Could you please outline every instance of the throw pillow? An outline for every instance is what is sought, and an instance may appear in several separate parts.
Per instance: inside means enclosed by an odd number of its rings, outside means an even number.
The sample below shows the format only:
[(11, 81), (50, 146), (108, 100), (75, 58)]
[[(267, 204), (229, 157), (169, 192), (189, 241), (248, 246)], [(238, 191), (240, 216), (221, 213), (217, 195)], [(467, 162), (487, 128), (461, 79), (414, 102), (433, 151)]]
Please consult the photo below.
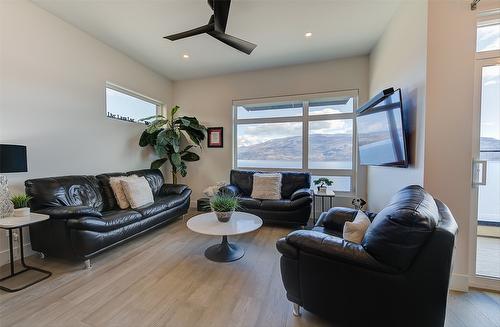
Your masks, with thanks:
[(371, 222), (367, 216), (362, 210), (358, 210), (357, 214), (353, 222), (346, 221), (344, 225), (343, 232), (343, 238), (348, 241), (355, 243), (361, 243), (367, 230), (371, 223)]
[(123, 180), (133, 178), (138, 178), (138, 176), (136, 175), (132, 175), (130, 176), (126, 176), (110, 177), (109, 179), (109, 183), (112, 190), (115, 198), (120, 209), (125, 209), (129, 207), (130, 207), (130, 205), (123, 190), (123, 188), (121, 182)]
[(281, 199), (281, 185), (282, 175), (279, 173), (255, 173), (253, 176), (253, 187), (251, 197), (257, 199), (262, 199), (277, 200)]
[(154, 199), (151, 187), (145, 177), (141, 177), (137, 178), (131, 178), (122, 180), (121, 182), (125, 195), (130, 205), (132, 209), (143, 206), (154, 202)]

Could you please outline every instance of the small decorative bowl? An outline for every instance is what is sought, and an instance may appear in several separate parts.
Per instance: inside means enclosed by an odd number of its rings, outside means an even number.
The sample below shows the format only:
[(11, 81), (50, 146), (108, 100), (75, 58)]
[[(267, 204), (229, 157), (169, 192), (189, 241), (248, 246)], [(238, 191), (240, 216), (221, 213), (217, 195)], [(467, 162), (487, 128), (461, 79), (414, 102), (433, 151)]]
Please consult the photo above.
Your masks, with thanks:
[(223, 212), (219, 212), (215, 211), (215, 213), (219, 222), (224, 222), (224, 223), (229, 221), (234, 211)]

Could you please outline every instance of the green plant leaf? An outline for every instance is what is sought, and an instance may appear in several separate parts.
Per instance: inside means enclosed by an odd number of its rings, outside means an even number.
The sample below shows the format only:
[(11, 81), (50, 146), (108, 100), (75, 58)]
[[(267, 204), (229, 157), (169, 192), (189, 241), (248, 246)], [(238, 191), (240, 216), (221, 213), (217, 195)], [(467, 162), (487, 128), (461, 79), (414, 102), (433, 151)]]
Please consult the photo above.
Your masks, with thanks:
[(193, 145), (187, 145), (180, 153), (181, 155), (187, 152), (192, 148), (195, 146)]
[(199, 155), (193, 152), (187, 151), (189, 152), (185, 152), (181, 157), (182, 160), (187, 161), (191, 161), (189, 162), (196, 161), (200, 160), (200, 159)]
[(153, 119), (167, 119), (162, 115), (156, 115), (152, 116), (140, 119), (137, 121), (145, 121), (145, 122), (150, 120)]
[(181, 157), (179, 153), (172, 153), (170, 157), (170, 160), (172, 164), (178, 168), (180, 167), (182, 162)]
[(174, 117), (177, 112), (180, 108), (180, 107), (176, 105), (177, 106), (175, 106), (171, 109), (171, 113), (172, 121)]
[(158, 157), (165, 157), (169, 155), (168, 147), (164, 145), (160, 145), (158, 144), (154, 146), (155, 153), (156, 153)]
[(151, 163), (151, 167), (149, 168), (154, 169), (158, 169), (169, 159), (165, 158), (161, 158), (156, 160)]
[(168, 120), (164, 119), (157, 119), (150, 123), (146, 129), (147, 132), (149, 133), (153, 133), (157, 131), (158, 130), (162, 129), (164, 125), (168, 124)]

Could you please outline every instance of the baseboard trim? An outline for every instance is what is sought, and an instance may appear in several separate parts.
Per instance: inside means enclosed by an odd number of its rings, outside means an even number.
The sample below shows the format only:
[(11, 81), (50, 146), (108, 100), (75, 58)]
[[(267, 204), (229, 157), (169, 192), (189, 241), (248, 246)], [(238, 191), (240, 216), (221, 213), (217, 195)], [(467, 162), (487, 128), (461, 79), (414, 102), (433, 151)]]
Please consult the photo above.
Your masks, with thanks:
[(482, 289), (491, 290), (495, 291), (500, 292), (500, 283), (499, 279), (477, 276), (475, 277), (471, 277), (470, 279), (469, 286), (472, 287)]
[(452, 290), (457, 291), (468, 292), (469, 290), (470, 282), (469, 284), (469, 279), (470, 279), (468, 275), (460, 274), (452, 274), (449, 288)]
[[(0, 251), (0, 266), (6, 265), (10, 262), (9, 253), (9, 249), (5, 249), (5, 250)], [(23, 249), (25, 257), (31, 256), (35, 253), (31, 248), (31, 243), (27, 243), (23, 245)], [(20, 259), (19, 254), (19, 246), (14, 246), (14, 260), (16, 260)]]

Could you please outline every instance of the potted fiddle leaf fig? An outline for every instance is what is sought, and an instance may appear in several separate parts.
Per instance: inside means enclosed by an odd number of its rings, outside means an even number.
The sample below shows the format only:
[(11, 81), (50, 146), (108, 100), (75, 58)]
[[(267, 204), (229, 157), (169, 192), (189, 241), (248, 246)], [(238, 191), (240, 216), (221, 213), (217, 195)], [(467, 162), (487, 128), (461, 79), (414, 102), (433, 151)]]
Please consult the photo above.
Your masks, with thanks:
[[(180, 108), (179, 106), (174, 106), (166, 117), (162, 115), (158, 115), (142, 119), (147, 126), (141, 137), (139, 143), (141, 147), (151, 146), (159, 158), (151, 163), (151, 169), (157, 169), (167, 162), (169, 162), (172, 170), (172, 176), (173, 184), (177, 184), (177, 175), (179, 172), (182, 177), (187, 176), (187, 167), (186, 162), (198, 161), (200, 156), (191, 150), (195, 148), (201, 148), (202, 142), (205, 138), (206, 134), (206, 128), (194, 117), (183, 116), (177, 117), (177, 113)], [(190, 143), (186, 145), (183, 144)]]
[(33, 198), (23, 193), (22, 194), (18, 194), (14, 195), (11, 197), (11, 201), (14, 207), (14, 211), (13, 216), (18, 217), (25, 217), (30, 215), (29, 201)]

